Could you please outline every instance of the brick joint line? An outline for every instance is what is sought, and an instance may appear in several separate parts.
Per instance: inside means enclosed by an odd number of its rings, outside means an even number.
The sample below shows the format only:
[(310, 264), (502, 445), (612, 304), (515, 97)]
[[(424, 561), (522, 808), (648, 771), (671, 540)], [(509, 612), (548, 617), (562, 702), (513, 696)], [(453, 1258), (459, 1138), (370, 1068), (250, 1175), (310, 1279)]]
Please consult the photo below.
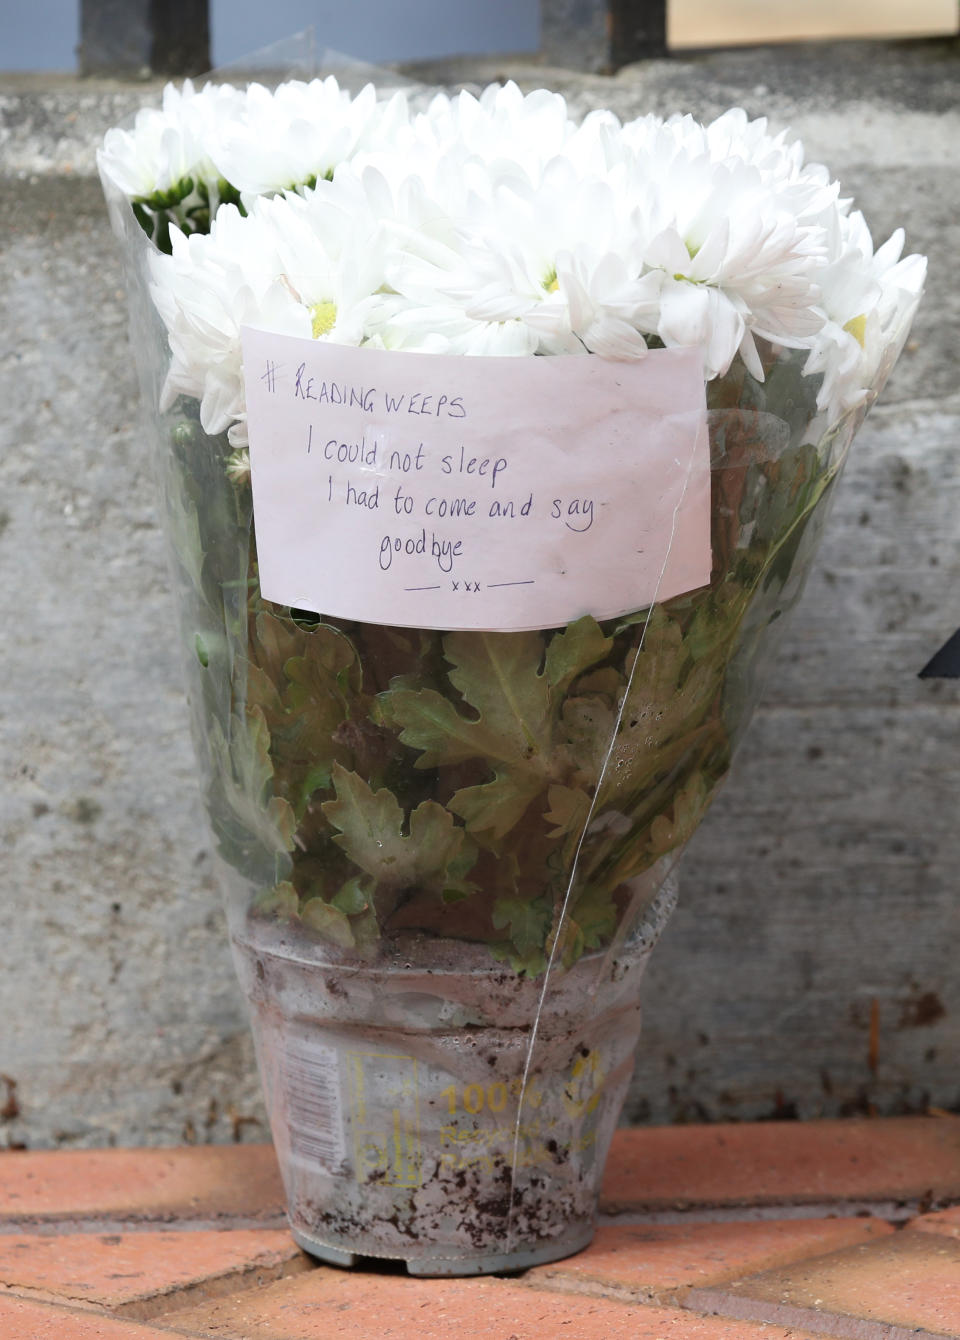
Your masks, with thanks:
[(289, 1228), (286, 1214), (273, 1214), (265, 1217), (236, 1217), (226, 1216), (204, 1219), (178, 1219), (171, 1215), (160, 1218), (137, 1217), (129, 1219), (87, 1217), (57, 1217), (53, 1215), (0, 1218), (0, 1236), (26, 1234), (51, 1237), (69, 1234), (136, 1233), (159, 1232), (184, 1233), (219, 1231), (276, 1231)]
[(903, 1223), (927, 1213), (949, 1209), (960, 1204), (960, 1199), (952, 1198), (930, 1202), (924, 1198), (916, 1197), (911, 1199), (859, 1200), (754, 1204), (745, 1199), (741, 1205), (711, 1207), (707, 1206), (658, 1210), (602, 1208), (597, 1217), (597, 1225), (614, 1226), (777, 1221), (783, 1220), (869, 1218), (881, 1219), (893, 1223)]
[(730, 1319), (799, 1328), (811, 1333), (825, 1335), (841, 1340), (957, 1340), (956, 1336), (823, 1310), (785, 1303), (776, 1303), (734, 1296), (721, 1289), (693, 1288), (680, 1302), (680, 1307), (700, 1315), (714, 1315)]

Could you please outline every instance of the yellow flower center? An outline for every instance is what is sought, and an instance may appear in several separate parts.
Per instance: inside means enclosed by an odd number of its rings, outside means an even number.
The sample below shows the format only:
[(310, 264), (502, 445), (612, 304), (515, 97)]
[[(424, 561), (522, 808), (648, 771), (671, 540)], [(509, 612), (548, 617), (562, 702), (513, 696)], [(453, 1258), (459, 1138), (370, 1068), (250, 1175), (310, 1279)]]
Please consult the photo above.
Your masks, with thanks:
[(543, 286), (546, 291), (552, 293), (558, 291), (559, 286), (556, 268), (550, 270), (543, 280)]
[(862, 314), (853, 318), (844, 325), (843, 329), (854, 337), (863, 348), (864, 344), (866, 323), (866, 315)]
[(335, 302), (328, 300), (324, 300), (314, 305), (310, 310), (312, 321), (312, 337), (317, 339), (327, 334), (335, 325), (337, 318), (337, 308)]

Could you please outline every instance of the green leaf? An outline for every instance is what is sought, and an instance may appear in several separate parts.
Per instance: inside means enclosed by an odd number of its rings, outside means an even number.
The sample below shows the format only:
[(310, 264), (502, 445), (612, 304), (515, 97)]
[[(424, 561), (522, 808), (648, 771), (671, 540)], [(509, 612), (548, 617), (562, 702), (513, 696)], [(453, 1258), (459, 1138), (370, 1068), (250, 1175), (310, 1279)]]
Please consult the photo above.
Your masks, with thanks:
[(599, 669), (581, 677), (578, 683), (578, 694), (598, 694), (606, 697), (617, 705), (625, 682), (622, 673), (614, 667), (610, 666)]
[(543, 817), (556, 827), (549, 835), (552, 839), (570, 835), (579, 838), (587, 819), (590, 808), (590, 796), (581, 788), (574, 788), (558, 785), (549, 787), (548, 798), (550, 808)]
[(331, 900), (332, 905), (348, 916), (354, 916), (366, 911), (370, 903), (372, 891), (364, 881), (359, 878), (354, 878), (345, 882)]
[(314, 631), (304, 635), (302, 653), (284, 661), (283, 670), (289, 684), (283, 699), (291, 714), (296, 717), (300, 733), (309, 735), (315, 740), (326, 740), (349, 713), (351, 698), (359, 691), (361, 674), (356, 654), (349, 640), (337, 630), (325, 625), (319, 625)]
[(685, 634), (685, 645), (692, 660), (699, 661), (724, 649), (732, 640), (739, 626), (741, 619), (749, 604), (749, 593), (739, 582), (728, 581), (705, 593), (699, 602)]
[(256, 647), (258, 660), (261, 665), (274, 680), (278, 680), (283, 666), (286, 661), (297, 654), (301, 648), (302, 638), (292, 621), (279, 619), (268, 611), (264, 610), (258, 613), (256, 619)]
[(562, 715), (562, 736), (569, 748), (577, 777), (591, 787), (597, 782), (603, 762), (610, 747), (616, 722), (616, 714), (603, 698), (590, 696), (569, 699), (564, 703)]
[(248, 711), (257, 708), (261, 710), (271, 732), (281, 729), (286, 723), (286, 711), (279, 695), (277, 686), (273, 679), (257, 665), (250, 663), (247, 667), (247, 703)]
[[(404, 814), (394, 794), (385, 787), (375, 793), (361, 777), (337, 764), (331, 772), (337, 798), (320, 806), (326, 818), (339, 832), (334, 840), (355, 864), (380, 882), (402, 883), (407, 864), (402, 829)], [(399, 882), (394, 878), (400, 870)]]
[(529, 961), (532, 957), (543, 954), (545, 942), (551, 926), (552, 913), (549, 901), (544, 896), (529, 901), (515, 897), (501, 897), (493, 904), (492, 923), (496, 929), (509, 931), (510, 942), (522, 960)]
[(752, 539), (765, 543), (773, 542), (780, 537), (803, 511), (811, 491), (818, 484), (817, 449), (813, 445), (791, 446), (776, 460), (752, 467), (757, 471), (766, 487), (766, 496), (762, 506), (756, 510), (757, 522)]
[(600, 807), (615, 799), (622, 808), (622, 798), (649, 785), (672, 764), (672, 755), (665, 747), (697, 730), (718, 694), (723, 682), (723, 661), (706, 659), (693, 666), (680, 624), (659, 606), (651, 619), (636, 659), (617, 737), (602, 788)]
[[(449, 807), (464, 819), (469, 831), (489, 842), (500, 839), (517, 825), (555, 763), (552, 724), (554, 698), (541, 668), (543, 641), (539, 634), (452, 633), (444, 641), (445, 655), (453, 666), (448, 678), (479, 716), (475, 721), (464, 716), (435, 689), (416, 691), (395, 686), (378, 697), (382, 719), (400, 730), (401, 742), (422, 752), (417, 768), (451, 765), (478, 757), (495, 773), (493, 780), (456, 791)], [(571, 643), (567, 654), (557, 653), (557, 672), (576, 663)], [(584, 632), (580, 640), (585, 644), (590, 635)]]
[(331, 784), (331, 763), (327, 763), (316, 764), (309, 769), (301, 785), (300, 798), (301, 809), (306, 806), (313, 794), (318, 790), (327, 790)]
[(392, 688), (377, 696), (381, 717), (385, 723), (399, 729), (401, 742), (423, 752), (415, 765), (419, 770), (462, 762), (476, 757), (504, 761), (516, 758), (515, 748), (481, 723), (471, 722), (462, 717), (448, 700), (435, 690), (427, 689), (418, 691), (402, 688)]
[(337, 629), (320, 623), (312, 632), (304, 632), (291, 621), (260, 612), (251, 651), (260, 663), (247, 665), (247, 705), (261, 708), (272, 735), (272, 751), (285, 792), (301, 817), (315, 789), (329, 787), (331, 770), (335, 761), (346, 761), (351, 757), (339, 734), (354, 710), (362, 710), (359, 697), (360, 669), (352, 643)]
[(543, 773), (551, 747), (549, 685), (540, 670), (544, 642), (538, 633), (451, 633), (444, 641), (445, 656), (454, 665), (448, 676), (466, 702), (480, 714), (475, 721), (465, 717), (438, 691), (391, 688), (378, 697), (383, 720), (400, 729), (402, 743), (423, 752), (416, 767), (429, 768), (481, 758), (493, 766), (499, 763)]
[(297, 657), (288, 661), (284, 668), (289, 681), (283, 697), (286, 736), (309, 756), (313, 768), (323, 763), (331, 766), (336, 753), (332, 737), (347, 716), (348, 707), (328, 677), (305, 657)]
[(148, 237), (152, 238), (154, 226), (154, 222), (153, 217), (144, 206), (146, 202), (140, 198), (134, 198), (132, 201), (132, 207), (134, 215), (138, 223)]
[(314, 897), (306, 901), (299, 916), (305, 925), (340, 947), (346, 949), (354, 947), (355, 940), (348, 916), (338, 908), (326, 902), (320, 897)]
[(375, 792), (361, 777), (337, 764), (332, 771), (337, 800), (325, 802), (321, 808), (326, 818), (339, 832), (334, 840), (357, 866), (373, 877), (377, 883), (388, 887), (401, 888), (442, 879), (444, 873), (462, 852), (466, 836), (442, 806), (432, 801), (424, 801), (410, 815), (408, 837), (403, 834), (404, 814), (394, 794), (385, 787)]
[(253, 902), (253, 910), (264, 915), (273, 915), (284, 920), (288, 920), (297, 915), (299, 907), (299, 898), (293, 885), (289, 881), (284, 881), (258, 895)]
[(452, 888), (446, 888), (441, 891), (441, 898), (444, 904), (453, 905), (464, 900), (470, 896), (469, 891), (462, 888)]
[(650, 828), (650, 846), (655, 856), (660, 857), (686, 842), (692, 835), (702, 818), (711, 798), (711, 792), (701, 771), (696, 771), (675, 794), (669, 818), (665, 812), (654, 819)]
[(589, 887), (574, 902), (571, 911), (571, 915), (579, 930), (584, 948), (595, 949), (610, 941), (616, 929), (618, 917), (618, 910), (610, 890), (602, 887)]
[(448, 808), (464, 820), (468, 831), (489, 840), (497, 840), (503, 837), (519, 822), (531, 802), (542, 790), (542, 778), (525, 775), (516, 770), (497, 772), (493, 781), (458, 790), (448, 802)]
[(547, 960), (546, 955), (542, 949), (534, 949), (527, 955), (520, 955), (510, 942), (497, 943), (493, 942), (488, 945), (489, 953), (497, 960), (508, 964), (516, 975), (534, 979), (545, 971)]
[(554, 634), (548, 646), (545, 661), (545, 672), (548, 682), (558, 695), (566, 692), (572, 682), (586, 669), (608, 655), (613, 646), (613, 638), (605, 637), (597, 621), (588, 615), (572, 623), (564, 630)]
[(247, 711), (245, 718), (233, 717), (233, 729), (229, 746), (218, 722), (212, 721), (210, 729), (211, 756), (223, 799), (248, 835), (254, 838), (268, 850), (277, 853), (292, 850), (297, 818), (290, 804), (282, 797), (271, 794), (274, 771), (270, 755), (270, 734), (262, 709), (255, 707)]
[(475, 847), (469, 850), (465, 832), (455, 824), (452, 815), (443, 807), (430, 799), (419, 804), (411, 813), (409, 824), (409, 855), (411, 882), (432, 882), (438, 879), (442, 882), (456, 882), (464, 870), (464, 861), (469, 860), (466, 869), (472, 868), (475, 857)]
[(651, 615), (650, 606), (645, 608), (625, 616), (618, 621), (614, 628), (614, 634), (615, 638), (635, 627), (647, 625)]
[(449, 678), (468, 703), (477, 710), (486, 729), (511, 743), (517, 756), (524, 758), (549, 749), (548, 720), (550, 707), (547, 682), (540, 670), (543, 653), (543, 638), (536, 632), (502, 633), (451, 633), (444, 641), (445, 656), (453, 665)]
[(320, 623), (311, 631), (302, 635), (302, 655), (286, 662), (284, 668), (289, 678), (299, 683), (314, 681), (323, 682), (331, 691), (335, 688), (343, 694), (355, 693), (360, 689), (361, 671), (356, 651), (348, 637), (340, 630), (330, 625)]

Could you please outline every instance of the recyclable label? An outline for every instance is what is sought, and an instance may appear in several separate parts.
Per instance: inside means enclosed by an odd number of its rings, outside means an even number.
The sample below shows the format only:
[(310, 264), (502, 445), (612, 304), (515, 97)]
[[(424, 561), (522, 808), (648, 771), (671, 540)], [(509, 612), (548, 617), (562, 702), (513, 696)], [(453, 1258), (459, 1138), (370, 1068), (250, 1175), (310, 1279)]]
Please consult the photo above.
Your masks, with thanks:
[(513, 630), (557, 627), (588, 613), (599, 619), (617, 617), (706, 584), (711, 567), (709, 454), (702, 362), (695, 349), (653, 350), (642, 360), (614, 361), (591, 355), (532, 358), (458, 357), (346, 347), (244, 327), (242, 339), (260, 591), (270, 601), (323, 614), (375, 623), (442, 629)]
[(415, 1059), (405, 1055), (368, 1051), (356, 1051), (347, 1053), (355, 1175), (359, 1183), (376, 1181), (379, 1185), (416, 1188), (421, 1185), (421, 1151), (420, 1144), (418, 1067)]
[(449, 1084), (438, 1095), (441, 1114), (439, 1164), (454, 1172), (477, 1166), (492, 1174), (505, 1160), (518, 1168), (544, 1167), (590, 1149), (596, 1142), (595, 1115), (603, 1096), (606, 1073), (598, 1051), (583, 1049), (575, 1058), (563, 1087), (551, 1094), (536, 1077), (531, 1077), (525, 1088), (519, 1076), (507, 1082), (492, 1080), (485, 1083)]

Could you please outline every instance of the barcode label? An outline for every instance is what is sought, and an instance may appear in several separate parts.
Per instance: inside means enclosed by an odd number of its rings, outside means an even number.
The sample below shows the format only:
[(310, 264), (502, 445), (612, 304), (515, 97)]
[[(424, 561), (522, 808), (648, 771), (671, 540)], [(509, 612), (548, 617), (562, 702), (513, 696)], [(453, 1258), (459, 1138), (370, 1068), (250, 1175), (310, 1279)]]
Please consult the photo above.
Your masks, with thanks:
[(282, 1058), (282, 1069), (288, 1109), (291, 1154), (320, 1163), (331, 1171), (338, 1171), (346, 1156), (338, 1058), (337, 1052), (332, 1048), (303, 1039), (287, 1040)]

